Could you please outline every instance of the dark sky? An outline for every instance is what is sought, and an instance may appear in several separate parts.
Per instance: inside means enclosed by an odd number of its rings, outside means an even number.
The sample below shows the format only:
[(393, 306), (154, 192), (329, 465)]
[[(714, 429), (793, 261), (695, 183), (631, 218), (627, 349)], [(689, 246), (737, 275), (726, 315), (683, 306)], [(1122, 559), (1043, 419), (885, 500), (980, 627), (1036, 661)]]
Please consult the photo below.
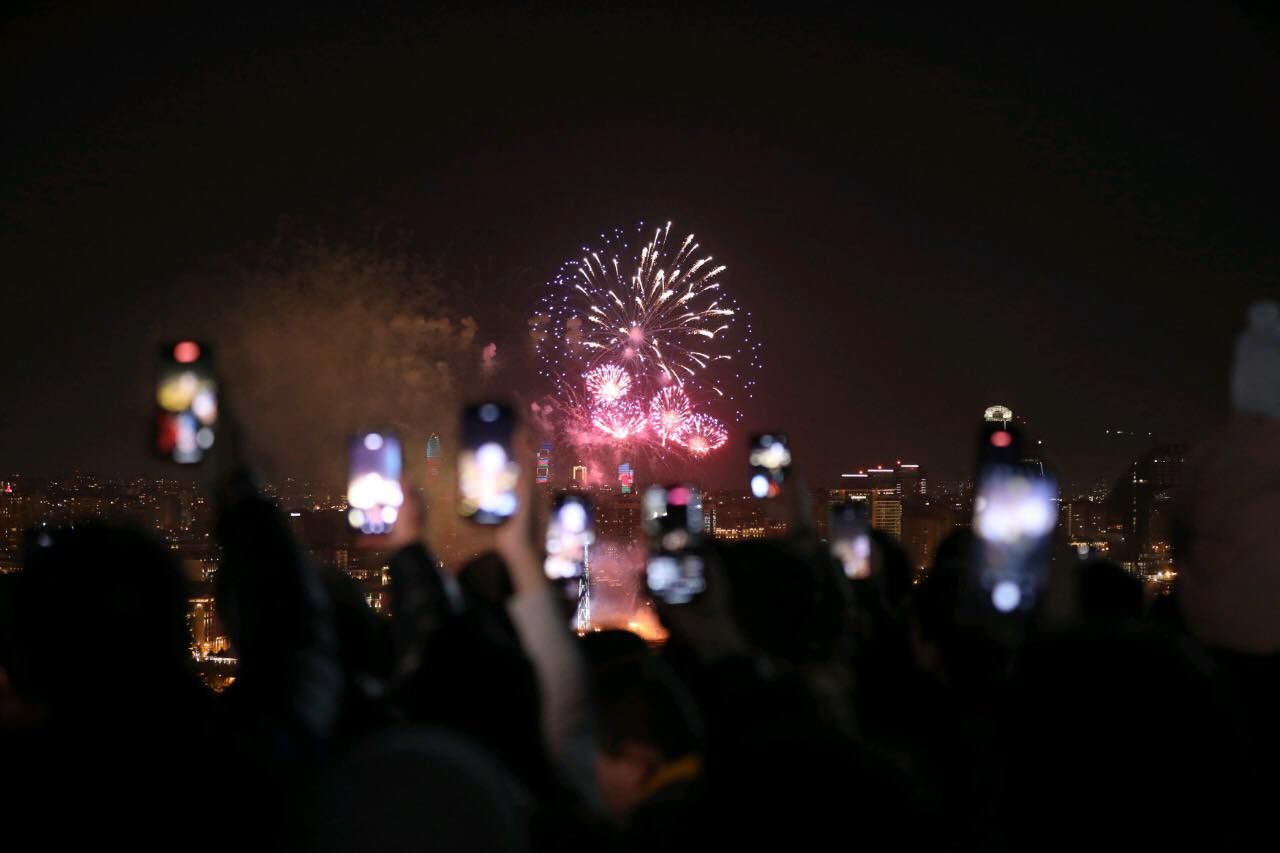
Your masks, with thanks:
[[(220, 5), (177, 13), (162, 6), (86, 14), (66, 4), (9, 4), (0, 32), (4, 117), (0, 165), (0, 469), (44, 473), (76, 467), (123, 473), (140, 469), (156, 320), (182, 305), (190, 274), (218, 258), (288, 232), (359, 244), (389, 233), (471, 281), (469, 310), (503, 353), (519, 354), (536, 289), (576, 247), (607, 227), (673, 219), (730, 265), (728, 284), (757, 319), (766, 363), (748, 421), (790, 429), (800, 462), (818, 482), (860, 465), (908, 457), (945, 476), (966, 473), (975, 419), (986, 404), (1003, 401), (1028, 418), (1069, 480), (1112, 474), (1129, 448), (1107, 447), (1105, 428), (1152, 429), (1161, 439), (1197, 439), (1224, 416), (1231, 342), (1249, 299), (1276, 294), (1280, 84), (1274, 21), (1260, 5), (1172, 4), (1158, 13), (1109, 5), (971, 12), (942, 6), (883, 12), (765, 12), (731, 3), (712, 13), (635, 2), (579, 15), (554, 4), (335, 12), (311, 3), (237, 14)], [(738, 476), (741, 448), (733, 447), (712, 466), (712, 479)], [(510, 381), (525, 382), (512, 357)]]

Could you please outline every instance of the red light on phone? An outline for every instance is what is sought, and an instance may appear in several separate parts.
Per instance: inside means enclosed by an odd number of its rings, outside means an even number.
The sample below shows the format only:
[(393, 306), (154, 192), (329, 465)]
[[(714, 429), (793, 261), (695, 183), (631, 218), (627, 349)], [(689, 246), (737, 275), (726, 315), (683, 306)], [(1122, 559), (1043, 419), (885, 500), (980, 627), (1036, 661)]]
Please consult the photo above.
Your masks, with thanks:
[(1007, 448), (1012, 442), (1012, 437), (1010, 433), (1004, 430), (1000, 430), (993, 433), (990, 440), (992, 445), (998, 448)]
[(174, 345), (173, 355), (176, 361), (183, 364), (195, 362), (200, 357), (200, 348), (198, 344), (192, 341), (184, 341)]

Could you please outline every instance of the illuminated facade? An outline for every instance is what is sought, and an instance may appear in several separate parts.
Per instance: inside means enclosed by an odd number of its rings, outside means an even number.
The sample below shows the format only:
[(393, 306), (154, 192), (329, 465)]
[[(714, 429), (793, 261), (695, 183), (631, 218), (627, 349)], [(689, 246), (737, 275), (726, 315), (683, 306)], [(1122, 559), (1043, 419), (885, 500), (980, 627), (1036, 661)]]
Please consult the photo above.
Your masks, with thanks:
[(437, 480), (439, 476), (442, 454), (441, 440), (439, 434), (433, 432), (429, 437), (426, 444), (427, 476), (429, 481)]
[(901, 539), (903, 535), (903, 517), (910, 505), (926, 502), (928, 494), (928, 481), (919, 464), (899, 462), (893, 467), (874, 466), (851, 474), (842, 474), (842, 487), (831, 491), (828, 498), (835, 503), (862, 499), (868, 502), (868, 517), (872, 527), (888, 532)]
[(548, 442), (543, 442), (540, 447), (536, 457), (536, 461), (535, 482), (540, 485), (547, 485), (550, 481), (551, 471), (550, 467), (551, 463), (551, 453), (552, 445)]

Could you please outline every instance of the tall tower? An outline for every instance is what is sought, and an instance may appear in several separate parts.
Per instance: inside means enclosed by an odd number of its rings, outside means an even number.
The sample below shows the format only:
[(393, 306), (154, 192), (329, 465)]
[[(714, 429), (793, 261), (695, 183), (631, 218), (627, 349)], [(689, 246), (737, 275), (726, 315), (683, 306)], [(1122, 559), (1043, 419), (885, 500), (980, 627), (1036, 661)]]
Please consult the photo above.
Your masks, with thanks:
[(1014, 419), (1014, 414), (1010, 408), (997, 404), (989, 407), (984, 411), (984, 421), (991, 423), (1000, 423), (1006, 428)]
[(591, 573), (590, 560), (591, 544), (585, 544), (583, 559), (584, 571), (580, 583), (579, 595), (575, 620), (575, 629), (586, 632), (591, 626)]
[(427, 476), (429, 481), (433, 481), (439, 478), (442, 453), (440, 436), (436, 433), (432, 433), (429, 437), (426, 444)]

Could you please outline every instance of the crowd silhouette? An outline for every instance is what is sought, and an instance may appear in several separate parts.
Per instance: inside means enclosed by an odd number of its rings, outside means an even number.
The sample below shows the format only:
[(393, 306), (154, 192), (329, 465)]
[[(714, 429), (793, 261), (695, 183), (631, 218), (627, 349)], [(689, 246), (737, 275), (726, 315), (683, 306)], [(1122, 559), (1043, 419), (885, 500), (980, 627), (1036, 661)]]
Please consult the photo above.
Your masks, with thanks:
[[(494, 532), (492, 552), (461, 567), (442, 566), (426, 540), (423, 501), (411, 492), (394, 532), (375, 543), (390, 554), (391, 618), (374, 614), (345, 576), (311, 565), (275, 505), (259, 492), (235, 431), (226, 428), (205, 465), (221, 556), (215, 597), (240, 666), (234, 684), (219, 695), (206, 690), (191, 668), (183, 575), (168, 550), (140, 532), (97, 521), (31, 532), (21, 572), (5, 577), (0, 602), (0, 815), (11, 850), (92, 842), (102, 846), (324, 850), (631, 850), (801, 849), (802, 845), (984, 851), (1185, 846), (1222, 851), (1259, 843), (1280, 762), (1280, 420), (1240, 412), (1189, 461), (1191, 475), (1179, 501), (1175, 595), (1153, 599), (1137, 579), (1108, 561), (1055, 551), (1044, 598), (1011, 635), (963, 617), (962, 600), (975, 552), (972, 531), (957, 528), (918, 583), (898, 542), (876, 530), (870, 577), (851, 581), (807, 523), (802, 491), (792, 483), (778, 500), (793, 522), (787, 539), (705, 543), (706, 591), (687, 604), (656, 606), (670, 639), (658, 649), (626, 631), (571, 632), (565, 602), (543, 574), (538, 506), (527, 475), (517, 515)], [(85, 635), (110, 653), (85, 653)]]

